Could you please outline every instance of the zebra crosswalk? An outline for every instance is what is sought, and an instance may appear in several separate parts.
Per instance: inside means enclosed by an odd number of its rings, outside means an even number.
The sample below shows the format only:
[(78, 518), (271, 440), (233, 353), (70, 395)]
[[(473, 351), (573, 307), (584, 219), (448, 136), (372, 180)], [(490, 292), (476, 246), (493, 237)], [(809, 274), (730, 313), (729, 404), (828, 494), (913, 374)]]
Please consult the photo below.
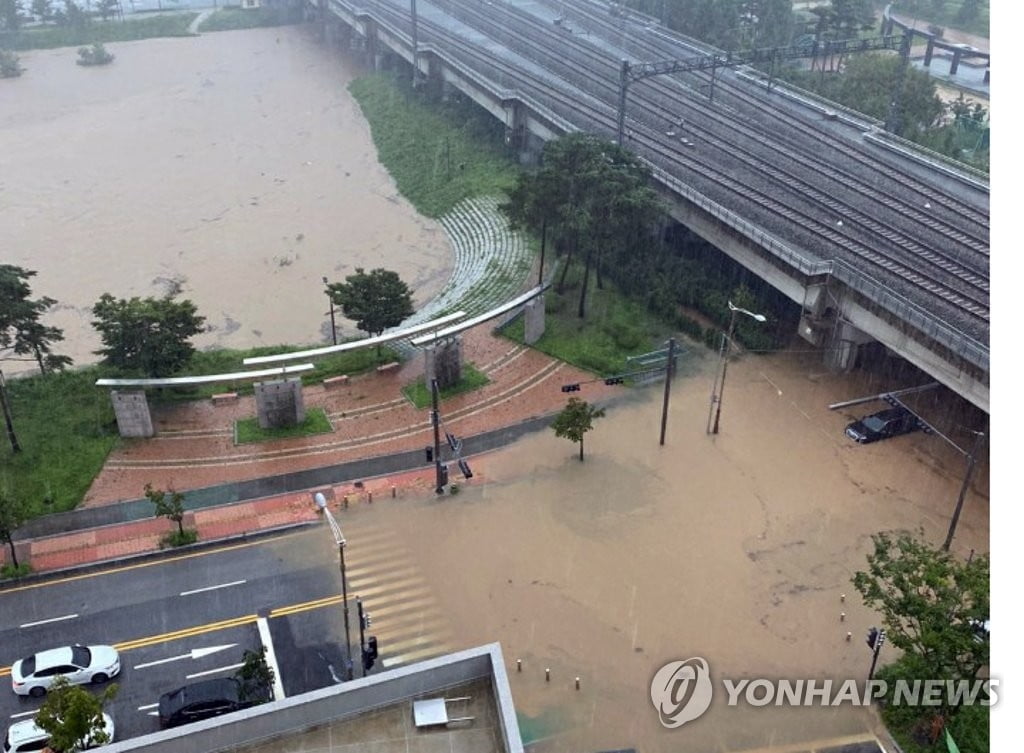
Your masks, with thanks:
[(383, 668), (388, 669), (454, 651), (451, 626), (441, 607), (405, 545), (393, 531), (371, 526), (355, 519), (344, 524), (348, 545), (346, 552), (349, 598), (361, 598), (364, 610), (373, 618), (368, 634), (377, 636), (380, 654), (378, 661)]

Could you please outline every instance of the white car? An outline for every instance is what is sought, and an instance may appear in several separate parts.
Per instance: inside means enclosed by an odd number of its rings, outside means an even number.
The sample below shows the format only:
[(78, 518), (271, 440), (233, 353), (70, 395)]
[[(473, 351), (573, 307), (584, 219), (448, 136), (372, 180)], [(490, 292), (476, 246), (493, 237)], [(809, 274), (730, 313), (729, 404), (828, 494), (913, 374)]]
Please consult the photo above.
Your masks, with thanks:
[(77, 645), (43, 651), (14, 663), (11, 668), (12, 686), (14, 692), (19, 695), (43, 696), (58, 676), (64, 676), (70, 684), (101, 683), (118, 674), (121, 668), (118, 651), (110, 646), (83, 646)]
[[(41, 751), (47, 747), (48, 739), (48, 734), (36, 725), (33, 720), (26, 720), (10, 725), (3, 743), (3, 753), (27, 753)], [(113, 720), (109, 715), (103, 713), (103, 725), (107, 738), (106, 742), (113, 742), (115, 732)], [(96, 743), (91, 741), (84, 747), (89, 748), (97, 747)]]

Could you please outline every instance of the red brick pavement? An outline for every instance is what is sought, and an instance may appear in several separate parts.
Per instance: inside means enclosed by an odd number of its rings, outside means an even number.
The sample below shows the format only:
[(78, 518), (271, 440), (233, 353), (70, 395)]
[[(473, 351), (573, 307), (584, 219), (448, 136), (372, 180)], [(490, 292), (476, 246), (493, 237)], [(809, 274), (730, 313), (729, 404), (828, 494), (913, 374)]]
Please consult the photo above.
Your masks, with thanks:
[[(85, 505), (109, 504), (140, 497), (145, 483), (183, 490), (394, 453), (424, 446), (432, 440), (428, 410), (418, 410), (400, 394), (400, 387), (422, 376), (422, 362), (418, 359), (405, 363), (399, 372), (354, 377), (347, 386), (305, 388), (306, 407), (323, 406), (335, 429), (330, 435), (239, 446), (233, 445), (233, 421), (254, 414), (253, 398), (241, 398), (237, 403), (215, 406), (205, 401), (161, 407), (153, 414), (160, 435), (152, 439), (127, 441), (111, 455), (87, 494)], [(560, 384), (589, 380), (594, 376), (492, 334), (485, 324), (464, 336), (464, 358), (491, 378), (484, 388), (443, 401), (440, 411), (447, 429), (464, 436), (518, 423), (522, 420), (556, 411), (566, 403)], [(23, 556), (37, 573), (159, 550), (161, 539), (175, 528), (167, 519), (149, 519), (22, 542)], [(314, 520), (317, 514), (309, 490), (189, 512), (185, 524), (196, 529), (203, 542)], [(361, 490), (347, 484), (324, 490), (334, 505), (387, 504), (392, 498), (433, 495), (433, 468), (427, 468), (364, 481)], [(586, 390), (587, 400), (602, 400), (621, 388), (596, 384)], [(486, 477), (486, 458), (474, 460), (474, 478), (467, 483), (481, 483)]]
[[(85, 506), (109, 504), (140, 497), (145, 484), (184, 490), (314, 468), (410, 450), (429, 444), (432, 436), (428, 410), (417, 410), (400, 392), (401, 386), (422, 377), (422, 361), (418, 358), (406, 363), (398, 373), (360, 375), (347, 385), (328, 388), (317, 386), (304, 389), (305, 407), (323, 407), (335, 429), (330, 434), (235, 446), (233, 439), (233, 421), (256, 414), (253, 397), (244, 397), (234, 404), (215, 406), (209, 401), (161, 407), (153, 412), (159, 436), (146, 440), (129, 440), (112, 453), (86, 495)], [(441, 412), (447, 429), (464, 437), (557, 411), (566, 401), (558, 385), (593, 378), (588, 374), (535, 351), (491, 334), (486, 324), (464, 336), (464, 357), (492, 380), (481, 389), (442, 401)], [(615, 389), (599, 384), (587, 390), (587, 399), (604, 399)]]

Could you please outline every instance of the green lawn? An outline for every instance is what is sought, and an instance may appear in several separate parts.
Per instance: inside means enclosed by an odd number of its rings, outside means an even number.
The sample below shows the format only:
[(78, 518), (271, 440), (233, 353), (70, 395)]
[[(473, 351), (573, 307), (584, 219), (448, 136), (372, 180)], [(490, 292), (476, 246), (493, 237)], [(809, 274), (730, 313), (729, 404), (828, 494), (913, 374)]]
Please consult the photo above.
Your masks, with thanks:
[(10, 493), (28, 501), (34, 516), (73, 509), (80, 501), (111, 450), (119, 441), (108, 390), (94, 387), (95, 380), (104, 374), (96, 367), (31, 378), (7, 379), (7, 385), (16, 436), (23, 451), (14, 454), (5, 435), (0, 440), (0, 482)]
[(199, 32), (208, 32), (277, 26), (294, 23), (289, 17), (285, 9), (266, 7), (261, 7), (257, 9), (223, 8), (216, 11), (205, 19), (198, 27)]
[[(586, 315), (582, 320), (577, 316), (579, 292), (578, 287), (568, 287), (564, 295), (558, 295), (552, 287), (546, 294), (546, 322), (545, 333), (533, 347), (545, 353), (583, 369), (605, 376), (628, 371), (626, 358), (661, 348), (674, 331), (672, 326), (660, 320), (639, 303), (626, 298), (607, 283), (604, 290), (598, 290), (592, 280), (587, 300)], [(505, 329), (503, 335), (522, 343), (524, 325), (521, 317)]]
[[(444, 400), (454, 396), (475, 390), (489, 383), (487, 376), (475, 368), (472, 364), (464, 363), (462, 367), (462, 379), (456, 385), (439, 391), (439, 399)], [(423, 379), (417, 381), (402, 388), (403, 394), (419, 409), (424, 409), (432, 404), (431, 391), (426, 385)]]
[(123, 21), (103, 21), (93, 20), (81, 27), (69, 27), (47, 26), (0, 33), (0, 47), (16, 50), (44, 49), (143, 39), (157, 37), (191, 36), (187, 28), (199, 14), (194, 12), (179, 13), (127, 18)]
[(505, 152), (502, 127), (493, 118), (455, 96), (446, 103), (434, 101), (424, 93), (412, 90), (405, 78), (399, 79), (392, 74), (375, 74), (354, 80), (348, 87), (369, 123), (380, 160), (394, 178), (401, 193), (424, 215), (435, 218), (442, 216), (467, 197), (506, 193), (514, 184), (519, 169)]
[(267, 429), (260, 428), (256, 417), (237, 420), (235, 426), (235, 434), (236, 444), (242, 444), (306, 436), (333, 432), (333, 427), (322, 408), (314, 408), (306, 411), (305, 420), (300, 424), (290, 427)]

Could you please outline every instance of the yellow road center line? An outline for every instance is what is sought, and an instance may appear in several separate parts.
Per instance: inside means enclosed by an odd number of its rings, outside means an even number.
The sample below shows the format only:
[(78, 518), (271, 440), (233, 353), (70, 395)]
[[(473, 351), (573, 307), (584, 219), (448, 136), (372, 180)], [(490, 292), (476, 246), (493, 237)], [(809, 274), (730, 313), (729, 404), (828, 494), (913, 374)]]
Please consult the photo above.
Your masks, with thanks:
[[(128, 651), (181, 639), (255, 623), (258, 617), (255, 613), (237, 617), (127, 641), (114, 644), (114, 648), (120, 651)], [(343, 597), (339, 595), (324, 598), (278, 608), (270, 612), (270, 617), (279, 617), (334, 605), (341, 603)], [(0, 667), (0, 677), (11, 675), (11, 666)], [(353, 601), (355, 596), (350, 596), (348, 600)]]

